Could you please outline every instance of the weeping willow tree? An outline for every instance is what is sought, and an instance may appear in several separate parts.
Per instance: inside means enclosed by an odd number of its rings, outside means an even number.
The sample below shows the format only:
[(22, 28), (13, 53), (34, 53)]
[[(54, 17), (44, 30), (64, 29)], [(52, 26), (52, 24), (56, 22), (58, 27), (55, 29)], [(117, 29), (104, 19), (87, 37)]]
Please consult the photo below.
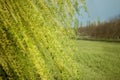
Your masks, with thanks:
[(71, 46), (72, 41), (71, 43), (70, 36), (75, 33), (70, 29), (76, 18), (75, 16), (76, 14), (80, 14), (81, 6), (86, 10), (85, 1), (83, 0), (0, 0), (0, 79), (21, 80), (75, 80), (79, 79), (79, 72), (80, 74), (78, 63), (74, 61), (73, 57), (74, 55), (74, 51)]

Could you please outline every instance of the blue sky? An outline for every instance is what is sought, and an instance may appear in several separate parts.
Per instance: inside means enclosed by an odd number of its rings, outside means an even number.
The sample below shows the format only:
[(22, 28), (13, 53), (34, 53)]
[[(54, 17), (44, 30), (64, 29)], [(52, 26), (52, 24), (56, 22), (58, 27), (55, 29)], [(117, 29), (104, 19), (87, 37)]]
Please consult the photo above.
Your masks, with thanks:
[(116, 16), (120, 15), (120, 0), (86, 0), (86, 5), (87, 3), (88, 10), (90, 17), (88, 17), (88, 14), (82, 11), (82, 13), (84, 17), (78, 17), (80, 21), (80, 23), (81, 21), (84, 26), (89, 19), (91, 22), (92, 22), (98, 19), (99, 16), (100, 18), (100, 19), (103, 23), (103, 21), (107, 21), (111, 19), (112, 18), (116, 17)]

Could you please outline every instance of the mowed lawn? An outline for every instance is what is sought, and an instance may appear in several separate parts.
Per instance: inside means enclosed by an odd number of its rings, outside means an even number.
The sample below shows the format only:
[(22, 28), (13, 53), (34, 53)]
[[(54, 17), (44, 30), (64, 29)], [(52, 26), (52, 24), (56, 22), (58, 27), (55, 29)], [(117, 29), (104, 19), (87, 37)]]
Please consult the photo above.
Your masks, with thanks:
[(80, 68), (80, 74), (77, 76), (80, 76), (80, 80), (120, 80), (120, 43), (110, 42), (95, 41), (81, 40), (77, 40), (77, 42), (76, 46), (73, 47), (77, 48), (78, 46), (78, 49), (74, 52), (76, 52), (75, 55), (74, 59), (76, 60)]

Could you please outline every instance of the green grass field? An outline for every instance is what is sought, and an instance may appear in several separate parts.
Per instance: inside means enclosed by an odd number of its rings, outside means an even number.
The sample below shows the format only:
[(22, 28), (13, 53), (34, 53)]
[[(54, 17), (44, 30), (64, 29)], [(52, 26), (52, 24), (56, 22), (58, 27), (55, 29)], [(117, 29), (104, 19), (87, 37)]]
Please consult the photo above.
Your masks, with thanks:
[(77, 40), (77, 45), (75, 47), (77, 48), (78, 46), (78, 49), (75, 54), (75, 59), (78, 63), (80, 68), (80, 80), (120, 80), (120, 43), (110, 42), (105, 42), (95, 41), (81, 40)]

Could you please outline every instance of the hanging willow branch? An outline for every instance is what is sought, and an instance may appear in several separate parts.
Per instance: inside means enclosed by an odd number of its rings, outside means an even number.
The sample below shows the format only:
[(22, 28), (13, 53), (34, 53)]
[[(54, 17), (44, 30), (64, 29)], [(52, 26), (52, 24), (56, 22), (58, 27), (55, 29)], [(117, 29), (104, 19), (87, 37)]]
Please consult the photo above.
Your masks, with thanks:
[(65, 28), (67, 27), (71, 27), (71, 23), (73, 22), (73, 18), (75, 14), (76, 11), (79, 12), (79, 3), (81, 3), (85, 6), (84, 0), (79, 1), (77, 0), (0, 0), (0, 72), (0, 76), (3, 80), (7, 79), (14, 80), (62, 80), (74, 80), (79, 79), (79, 76), (77, 76), (79, 72), (79, 66), (77, 66), (77, 64), (71, 57), (74, 53), (72, 49), (69, 44), (72, 43), (68, 37), (69, 32), (66, 32)]

